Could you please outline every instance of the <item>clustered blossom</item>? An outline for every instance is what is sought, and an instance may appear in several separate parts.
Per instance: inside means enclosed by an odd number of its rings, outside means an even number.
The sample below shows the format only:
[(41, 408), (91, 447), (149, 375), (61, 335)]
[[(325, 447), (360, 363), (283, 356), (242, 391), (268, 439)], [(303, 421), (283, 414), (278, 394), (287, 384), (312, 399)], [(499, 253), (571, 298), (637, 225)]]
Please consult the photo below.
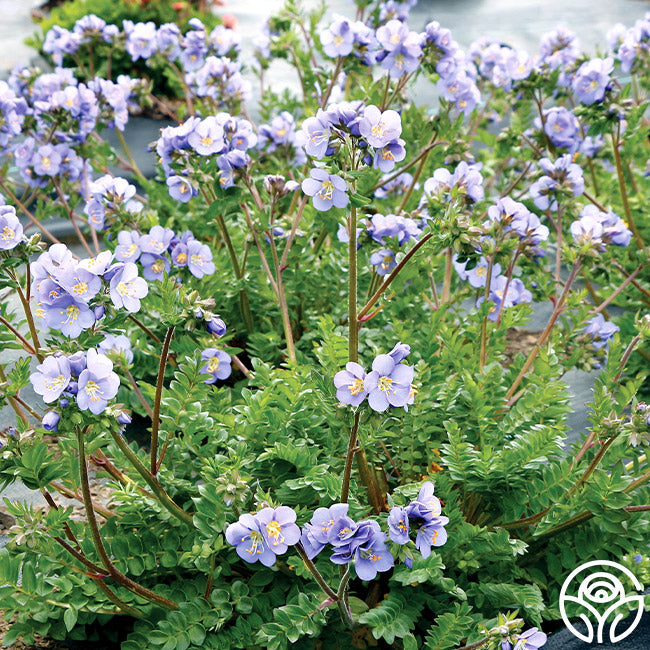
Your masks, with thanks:
[(398, 506), (392, 508), (389, 514), (388, 521), (390, 539), (397, 544), (404, 545), (410, 543), (410, 534), (415, 533), (415, 546), (425, 560), (431, 553), (431, 548), (444, 545), (447, 540), (447, 534), (445, 527), (449, 522), (448, 518), (441, 515), (442, 509), (440, 500), (434, 496), (434, 485), (427, 481), (422, 486), (416, 499), (404, 507)]
[(420, 207), (425, 215), (429, 215), (425, 208), (432, 199), (448, 204), (455, 196), (471, 205), (484, 199), (483, 179), (480, 164), (469, 164), (463, 161), (457, 165), (453, 173), (445, 168), (439, 168), (434, 171), (433, 175), (424, 182), (423, 189), (423, 194), (420, 201)]
[(528, 78), (533, 70), (534, 66), (534, 61), (526, 52), (513, 49), (498, 42), (487, 39), (481, 39), (470, 46), (469, 52), (477, 67), (480, 75), (498, 88), (511, 91), (515, 83)]
[(398, 343), (390, 354), (381, 354), (373, 361), (371, 373), (366, 374), (364, 369), (358, 364), (354, 362), (348, 362), (346, 369), (338, 372), (334, 378), (334, 384), (337, 389), (337, 398), (341, 404), (359, 406), (367, 397), (370, 408), (377, 412), (383, 412), (390, 408), (403, 407), (408, 411), (408, 406), (414, 402), (415, 389), (412, 384), (414, 371), (413, 367), (402, 363), (411, 351), (409, 347)]
[(570, 229), (574, 242), (579, 246), (585, 246), (596, 251), (604, 250), (606, 244), (613, 244), (619, 246), (628, 246), (633, 234), (623, 219), (611, 211), (605, 212), (593, 205), (587, 205), (582, 209), (579, 219), (571, 223)]
[(537, 164), (546, 173), (530, 186), (530, 193), (537, 208), (544, 210), (549, 209), (556, 211), (558, 206), (557, 198), (563, 193), (567, 193), (575, 197), (581, 195), (584, 191), (584, 180), (582, 168), (574, 162), (570, 154), (565, 154), (553, 162), (547, 158), (542, 158)]
[(165, 174), (170, 196), (185, 204), (198, 194), (198, 184), (196, 177), (206, 163), (205, 157), (215, 158), (217, 167), (216, 174), (222, 188), (232, 187), (235, 183), (234, 176), (236, 171), (245, 168), (252, 160), (247, 152), (257, 145), (257, 137), (251, 123), (244, 119), (222, 112), (205, 118), (191, 117), (177, 127), (167, 127), (163, 129), (156, 145), (156, 150)]
[(525, 205), (508, 197), (497, 199), (496, 203), (488, 208), (488, 220), (483, 227), (496, 224), (506, 233), (510, 233), (518, 237), (522, 243), (535, 247), (548, 240), (549, 228), (541, 223), (538, 216), (528, 210)]
[(191, 231), (186, 231), (177, 235), (173, 230), (157, 225), (152, 227), (148, 233), (143, 235), (136, 231), (120, 231), (117, 238), (118, 244), (115, 250), (115, 259), (128, 265), (135, 266), (135, 261), (139, 263), (143, 270), (144, 278), (151, 281), (159, 281), (163, 279), (164, 274), (169, 272), (172, 265), (177, 268), (187, 268), (192, 275), (200, 279), (207, 275), (213, 274), (215, 270), (212, 253), (208, 246), (195, 239)]
[(588, 335), (594, 348), (599, 349), (606, 349), (615, 334), (620, 331), (619, 327), (610, 321), (606, 321), (602, 314), (598, 314), (588, 321), (584, 329), (584, 333)]
[(81, 332), (93, 326), (104, 314), (103, 297), (108, 284), (108, 296), (115, 307), (123, 307), (132, 313), (140, 310), (140, 300), (148, 294), (147, 282), (138, 277), (136, 265), (117, 263), (111, 264), (114, 256), (107, 250), (96, 257), (77, 261), (73, 257), (71, 251), (63, 244), (54, 244), (35, 261), (31, 263), (32, 291), (37, 301), (36, 314), (47, 327), (60, 330), (63, 335), (72, 338), (77, 338)]
[[(573, 112), (561, 106), (559, 107), (553, 107), (544, 111), (544, 124), (543, 128), (546, 135), (554, 146), (568, 149), (572, 152), (579, 147), (580, 141), (579, 123)], [(538, 125), (541, 127), (541, 120), (537, 120)]]
[(280, 155), (285, 154), (293, 166), (298, 166), (304, 164), (307, 160), (304, 148), (298, 144), (296, 125), (294, 118), (288, 111), (282, 111), (281, 113), (272, 118), (269, 124), (261, 124), (258, 130), (258, 148), (270, 154)]
[(136, 187), (123, 178), (111, 176), (107, 174), (97, 179), (89, 185), (87, 200), (83, 211), (87, 215), (89, 224), (96, 230), (103, 230), (107, 216), (114, 218), (123, 214), (129, 216), (142, 210), (142, 204), (133, 198), (136, 193)]
[(547, 33), (542, 36), (540, 44), (540, 61), (538, 65), (547, 67), (551, 70), (555, 70), (559, 69), (563, 70), (573, 65), (580, 54), (580, 44), (576, 34), (570, 30), (563, 27), (559, 27), (552, 31)]
[[(61, 354), (47, 357), (43, 361), (30, 376), (30, 381), (35, 392), (43, 397), (43, 401), (48, 404), (58, 401), (59, 408), (65, 408), (75, 399), (79, 410), (87, 410), (96, 415), (104, 412), (109, 403), (117, 394), (120, 384), (119, 377), (113, 371), (113, 364), (107, 356), (92, 348), (85, 353), (81, 351), (67, 357)], [(44, 418), (43, 427), (54, 432), (61, 416), (57, 411), (50, 411)]]
[(610, 47), (620, 62), (622, 71), (628, 73), (638, 70), (649, 60), (650, 50), (650, 11), (642, 18), (638, 19), (632, 27), (626, 29), (624, 25), (618, 23), (607, 34)]
[(296, 524), (296, 512), (285, 505), (274, 509), (269, 507), (264, 508), (253, 515), (246, 513), (240, 515), (238, 522), (229, 524), (225, 534), (226, 539), (235, 549), (240, 558), (250, 563), (254, 563), (258, 561), (265, 566), (272, 566), (275, 562), (277, 556), (286, 553), (289, 547), (295, 545), (300, 541), (301, 533), (300, 529)]

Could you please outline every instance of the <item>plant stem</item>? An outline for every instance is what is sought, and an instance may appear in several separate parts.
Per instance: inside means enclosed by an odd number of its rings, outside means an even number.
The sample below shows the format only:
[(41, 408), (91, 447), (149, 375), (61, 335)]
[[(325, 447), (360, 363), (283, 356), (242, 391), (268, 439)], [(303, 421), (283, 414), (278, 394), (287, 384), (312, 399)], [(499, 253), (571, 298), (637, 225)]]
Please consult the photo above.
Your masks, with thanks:
[(292, 327), (285, 294), (282, 276), (282, 268), (278, 256), (273, 233), (274, 232), (270, 231), (268, 233), (273, 260), (275, 268), (276, 283), (277, 289), (277, 296), (282, 318), (289, 360), (292, 364), (296, 362), (296, 355)]
[(341, 492), (340, 503), (347, 503), (349, 495), (349, 488), (351, 476), (352, 464), (357, 445), (357, 436), (360, 417), (360, 413), (358, 411), (355, 415), (354, 423), (350, 430), (350, 434), (347, 453), (345, 463)]
[[(482, 318), (480, 338), (479, 369), (481, 372), (486, 362), (487, 334), (487, 314)], [(494, 262), (496, 252), (489, 257), (484, 294), (484, 301), (486, 304), (489, 298)], [(503, 295), (502, 303), (506, 300), (507, 294), (507, 288)]]
[(445, 269), (442, 292), (440, 299), (441, 303), (449, 302), (450, 298), (450, 293), (453, 264), (453, 252), (451, 248), (447, 248), (445, 255)]
[(125, 441), (120, 434), (110, 431), (111, 435), (118, 446), (130, 462), (134, 468), (141, 476), (149, 486), (159, 501), (161, 505), (180, 521), (190, 526), (193, 526), (193, 519), (192, 515), (184, 510), (174, 502), (162, 487), (156, 477), (152, 475)]
[(620, 365), (616, 375), (615, 376), (613, 381), (617, 383), (619, 382), (628, 360), (637, 344), (638, 344), (642, 337), (642, 334), (637, 334), (632, 340), (626, 349), (621, 359)]
[(321, 102), (321, 108), (324, 109), (328, 101), (334, 86), (335, 85), (343, 64), (343, 57), (337, 57), (337, 62), (333, 72), (331, 81)]
[(632, 231), (639, 248), (644, 249), (644, 244), (643, 239), (638, 230), (634, 221), (629, 203), (628, 198), (624, 175), (622, 162), (619, 149), (620, 139), (620, 122), (617, 127), (617, 135), (615, 139), (612, 134), (612, 144), (617, 173), (620, 192), (627, 223)]
[(160, 358), (152, 418), (151, 437), (150, 460), (150, 470), (154, 478), (157, 473), (158, 469), (157, 461), (158, 457), (158, 439), (160, 420), (160, 410), (164, 380), (165, 369), (169, 352), (169, 349), (175, 326), (170, 326), (167, 331)]
[(581, 262), (580, 256), (576, 261), (562, 293), (548, 322), (545, 328), (529, 355), (519, 374), (506, 394), (505, 399), (509, 408), (514, 402), (512, 399), (525, 376), (532, 366), (541, 348), (547, 340), (558, 317), (563, 309), (565, 300), (578, 272)]
[(116, 581), (134, 593), (149, 601), (157, 604), (167, 609), (174, 610), (178, 609), (178, 604), (150, 590), (135, 582), (119, 571), (113, 564), (105, 548), (97, 522), (91, 499), (84, 443), (84, 431), (80, 428), (76, 430), (79, 455), (79, 466), (82, 491), (87, 518), (93, 539), (94, 545), (107, 571)]
[(148, 180), (140, 170), (132, 155), (131, 151), (121, 131), (116, 128), (115, 131), (116, 134), (129, 163), (132, 172), (146, 185), (148, 184)]
[(17, 278), (14, 276), (16, 283), (16, 287), (19, 298), (23, 308), (30, 332), (33, 343), (34, 352), (39, 362), (42, 362), (44, 358), (40, 351), (40, 344), (31, 309), (23, 291)]
[(351, 206), (348, 222), (349, 242), (348, 248), (349, 262), (348, 287), (348, 329), (349, 333), (348, 348), (348, 353), (349, 361), (354, 362), (358, 362), (358, 333), (359, 329), (357, 313), (357, 240), (356, 236), (357, 220), (356, 206)]
[(53, 183), (62, 205), (67, 213), (80, 242), (88, 253), (89, 257), (93, 257), (93, 254), (77, 222), (73, 211), (69, 206), (61, 189), (55, 181)]
[(145, 410), (153, 420), (153, 411), (140, 390), (136, 382), (128, 368), (125, 368), (125, 373), (135, 393)]
[(632, 273), (628, 275), (621, 285), (606, 299), (596, 308), (589, 313), (596, 315), (602, 311), (624, 290), (627, 285), (631, 283), (638, 273), (644, 268), (644, 265), (639, 265)]
[[(357, 319), (361, 322), (364, 317), (370, 310), (394, 280), (405, 265), (413, 256), (434, 234), (428, 233), (421, 238), (405, 256), (377, 290), (372, 297), (358, 314)], [(356, 254), (356, 244), (351, 237), (350, 241), (353, 242), (355, 256)], [(444, 287), (442, 301), (444, 302)], [(350, 360), (357, 360), (351, 358)]]
[(158, 344), (162, 343), (161, 339), (151, 331), (148, 327), (144, 325), (141, 321), (131, 314), (129, 314), (128, 318), (144, 331), (152, 340)]
[(412, 193), (414, 188), (417, 183), (427, 161), (429, 153), (433, 146), (438, 133), (437, 129), (434, 129), (429, 141), (426, 146), (417, 168), (413, 176), (413, 178), (409, 187), (405, 193), (403, 198), (397, 211), (397, 214), (401, 214), (405, 207)]
[(338, 595), (327, 583), (316, 567), (313, 561), (309, 559), (300, 541), (295, 547), (309, 571), (314, 577), (319, 585), (327, 595), (330, 598), (334, 601), (338, 601)]

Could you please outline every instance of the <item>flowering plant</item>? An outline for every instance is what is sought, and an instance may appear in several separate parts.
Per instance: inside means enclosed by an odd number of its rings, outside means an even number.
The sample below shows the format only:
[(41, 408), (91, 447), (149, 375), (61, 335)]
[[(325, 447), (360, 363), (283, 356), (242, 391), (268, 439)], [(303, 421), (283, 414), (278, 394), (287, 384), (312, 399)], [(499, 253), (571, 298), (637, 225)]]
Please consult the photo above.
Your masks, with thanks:
[[(141, 172), (127, 143), (129, 116), (153, 98), (145, 80), (61, 66), (77, 52), (79, 31), (53, 27), (44, 40), (58, 67), (50, 72), (20, 67), (0, 87), (0, 203), (0, 392), (15, 421), (0, 436), (0, 485), (19, 481), (42, 496), (42, 508), (10, 501), (6, 510), (17, 520), (0, 555), (0, 604), (14, 624), (6, 637), (92, 638), (100, 630), (127, 649), (362, 647), (380, 643), (402, 648), (518, 650), (542, 647), (559, 619), (558, 596), (565, 577), (582, 561), (610, 558), (647, 568), (650, 420), (644, 399), (650, 325), (648, 316), (647, 121), (649, 15), (631, 29), (613, 28), (607, 58), (587, 59), (572, 33), (562, 28), (544, 36), (536, 56), (482, 38), (465, 52), (435, 20), (420, 34), (407, 25), (412, 2), (359, 2), (356, 18), (336, 16), (326, 25), (289, 0), (256, 41), (255, 65), (242, 65), (236, 32), (191, 20), (182, 36), (173, 26), (132, 22), (108, 33), (107, 49), (121, 41), (133, 60), (168, 57), (186, 103), (150, 148), (157, 167), (153, 178)], [(588, 424), (568, 438), (571, 406), (566, 374), (598, 369)], [(275, 58), (289, 59), (297, 78), (296, 91), (277, 92), (265, 87), (265, 72)], [(440, 96), (436, 109), (418, 108), (409, 94), (416, 79), (433, 84)], [(544, 307), (546, 314), (532, 345), (513, 348), (513, 337)], [(70, 224), (74, 244), (50, 227), (55, 215)], [(112, 129), (122, 149), (115, 151), (100, 134)], [(260, 84), (260, 108), (252, 109), (253, 81)], [(92, 493), (93, 480), (107, 487), (107, 499)], [(100, 22), (88, 15), (79, 30)]]

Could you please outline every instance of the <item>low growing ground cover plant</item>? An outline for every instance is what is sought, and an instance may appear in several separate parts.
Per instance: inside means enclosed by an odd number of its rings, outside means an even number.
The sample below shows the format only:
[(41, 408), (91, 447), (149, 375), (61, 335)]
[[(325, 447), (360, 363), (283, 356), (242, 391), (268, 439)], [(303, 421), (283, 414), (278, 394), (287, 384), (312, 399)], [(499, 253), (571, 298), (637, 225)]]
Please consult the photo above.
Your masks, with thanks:
[[(650, 411), (644, 400), (648, 351), (648, 89), (650, 14), (631, 27), (615, 26), (597, 58), (582, 54), (574, 33), (562, 28), (546, 35), (534, 55), (483, 38), (464, 53), (445, 28), (432, 21), (421, 34), (408, 28), (410, 2), (358, 3), (354, 19), (336, 15), (330, 24), (289, 0), (256, 41), (256, 66), (242, 67), (231, 30), (211, 31), (192, 19), (183, 35), (171, 25), (106, 25), (89, 15), (71, 31), (55, 28), (45, 36), (55, 70), (17, 69), (0, 86), (2, 169), (0, 180), (0, 334), (3, 351), (18, 351), (0, 365), (2, 400), (16, 412), (15, 425), (1, 434), (0, 483), (19, 481), (42, 493), (48, 508), (6, 502), (17, 522), (0, 557), (0, 604), (13, 624), (3, 643), (38, 633), (61, 639), (119, 638), (122, 649), (381, 647), (444, 649), (537, 650), (560, 619), (557, 597), (565, 577), (583, 561), (614, 559), (647, 578)], [(121, 39), (148, 64), (168, 56), (187, 101), (150, 149), (158, 162), (155, 179), (142, 175), (123, 136), (131, 112), (154, 100), (147, 81), (60, 65), (84, 38), (84, 25)], [(569, 397), (563, 375), (572, 368), (599, 369), (586, 432), (567, 444)], [(511, 334), (542, 304), (550, 305), (547, 322), (532, 347), (512, 351)], [(301, 90), (277, 92), (265, 83), (265, 73), (278, 57), (292, 64)], [(438, 87), (439, 106), (417, 107), (409, 94), (416, 80)], [(55, 215), (71, 221), (80, 243), (68, 247), (47, 228)], [(108, 479), (111, 499), (102, 503), (91, 494), (90, 473)], [(82, 503), (84, 518), (56, 502), (55, 492)], [(124, 150), (115, 152), (101, 136), (114, 128)], [(253, 83), (259, 84), (260, 104), (252, 109)]]

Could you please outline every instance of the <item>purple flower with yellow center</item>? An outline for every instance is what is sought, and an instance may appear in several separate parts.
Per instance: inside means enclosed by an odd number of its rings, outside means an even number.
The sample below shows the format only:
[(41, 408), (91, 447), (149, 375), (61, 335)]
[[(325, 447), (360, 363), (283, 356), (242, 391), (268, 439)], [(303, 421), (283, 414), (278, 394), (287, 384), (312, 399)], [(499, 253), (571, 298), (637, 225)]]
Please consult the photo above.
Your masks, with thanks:
[(441, 514), (442, 508), (440, 500), (434, 494), (434, 484), (430, 481), (426, 481), (420, 488), (417, 498), (408, 505), (406, 509), (407, 515), (414, 519), (419, 519), (428, 521), (435, 517), (437, 517)]
[(204, 383), (209, 384), (215, 383), (219, 380), (227, 379), (231, 374), (231, 357), (224, 351), (213, 348), (208, 348), (202, 351), (201, 357), (206, 363), (201, 369), (201, 373), (211, 375), (210, 379), (205, 379)]
[(339, 371), (334, 378), (334, 384), (337, 389), (337, 398), (341, 403), (353, 406), (357, 406), (362, 403), (368, 393), (365, 388), (364, 381), (366, 374), (363, 368), (357, 362), (347, 362), (345, 370)]
[(144, 253), (151, 253), (159, 255), (167, 251), (175, 233), (170, 228), (163, 228), (160, 224), (152, 227), (148, 234), (141, 236), (139, 242), (140, 249)]
[(572, 82), (572, 87), (578, 101), (583, 104), (589, 105), (600, 102), (604, 99), (610, 80), (610, 76), (614, 68), (614, 60), (609, 57), (605, 59), (595, 58), (582, 64), (574, 76)]
[(117, 395), (120, 383), (118, 375), (113, 372), (113, 364), (108, 357), (91, 348), (86, 355), (87, 363), (86, 368), (81, 373), (78, 380), (77, 405), (82, 410), (88, 410), (97, 415), (104, 411), (109, 401)]
[(378, 412), (384, 412), (389, 406), (396, 407), (403, 407), (407, 405), (411, 397), (411, 384), (413, 377), (413, 367), (398, 363), (388, 354), (381, 354), (373, 361), (372, 370), (365, 378), (364, 387), (368, 394), (369, 407)]
[(406, 150), (404, 146), (405, 142), (400, 138), (375, 151), (373, 162), (373, 166), (385, 173), (393, 170), (397, 162), (402, 161), (406, 155)]
[(90, 272), (95, 275), (99, 276), (104, 274), (113, 260), (113, 254), (109, 251), (104, 251), (95, 256), (96, 257), (85, 258), (79, 261), (77, 265), (77, 269), (83, 269)]
[(308, 196), (313, 197), (313, 202), (314, 208), (320, 211), (327, 211), (333, 206), (337, 208), (344, 208), (348, 203), (348, 198), (346, 192), (346, 183), (341, 177), (328, 174), (325, 170), (314, 168), (310, 172), (310, 178), (303, 179), (302, 186), (303, 192)]
[(110, 296), (114, 306), (123, 308), (132, 313), (139, 311), (140, 307), (140, 300), (148, 294), (148, 286), (146, 281), (142, 278), (138, 277), (138, 270), (136, 265), (131, 262), (113, 266), (110, 281)]
[(330, 136), (330, 122), (326, 114), (320, 109), (316, 116), (308, 118), (303, 122), (300, 137), (302, 140), (305, 151), (308, 155), (321, 160), (326, 154), (328, 148)]
[(238, 522), (231, 523), (226, 530), (225, 536), (228, 543), (235, 547), (236, 552), (240, 558), (249, 563), (254, 563), (259, 561), (265, 566), (272, 566), (276, 560), (276, 555), (270, 548), (262, 532), (260, 522), (251, 514), (245, 513), (239, 516)]
[(256, 518), (259, 522), (261, 531), (270, 550), (276, 555), (280, 555), (285, 554), (289, 547), (297, 544), (301, 536), (300, 528), (296, 524), (296, 514), (294, 510), (286, 506), (281, 506), (274, 509), (269, 507), (264, 508), (257, 513)]
[(77, 266), (77, 269), (67, 269), (58, 275), (57, 279), (59, 283), (75, 300), (87, 303), (100, 291), (102, 284), (100, 278), (96, 275), (88, 270)]
[(141, 252), (139, 246), (140, 234), (134, 230), (132, 231), (120, 231), (118, 234), (117, 239), (119, 243), (115, 250), (115, 259), (121, 262), (135, 262), (139, 257)]
[(354, 33), (348, 20), (340, 16), (335, 16), (335, 21), (326, 29), (320, 32), (320, 38), (324, 51), (327, 56), (334, 58), (341, 56), (347, 56), (352, 51), (354, 39)]
[(309, 523), (305, 525), (301, 539), (301, 543), (309, 558), (312, 559), (329, 543), (333, 543), (338, 540), (336, 533), (342, 529), (337, 526), (342, 519), (348, 520), (347, 516), (349, 504), (345, 503), (333, 504), (330, 508), (321, 507), (316, 509)]
[(198, 191), (193, 186), (191, 182), (187, 177), (179, 175), (172, 175), (165, 180), (169, 188), (169, 193), (171, 197), (183, 203), (189, 202), (193, 196), (197, 195)]
[(125, 48), (130, 55), (133, 61), (137, 61), (139, 58), (148, 59), (156, 53), (157, 47), (157, 31), (155, 23), (151, 21), (144, 23), (140, 22), (135, 24), (130, 20), (123, 20), (124, 31), (127, 36)]
[(397, 265), (394, 252), (387, 249), (383, 249), (372, 254), (370, 258), (370, 262), (375, 268), (376, 273), (380, 276), (388, 275)]
[(34, 168), (35, 173), (41, 176), (55, 176), (59, 171), (62, 160), (60, 155), (53, 145), (43, 145), (34, 153), (31, 162)]
[(187, 263), (190, 273), (199, 279), (207, 275), (211, 275), (215, 270), (212, 253), (209, 247), (205, 244), (203, 244), (197, 240), (193, 239), (187, 243), (187, 254), (188, 258)]
[(538, 650), (546, 644), (548, 636), (536, 627), (528, 630), (520, 634), (516, 634), (512, 636), (512, 642), (508, 639), (501, 641), (501, 650)]
[(45, 323), (49, 328), (60, 330), (62, 334), (70, 338), (77, 338), (82, 331), (91, 327), (95, 322), (94, 312), (90, 309), (86, 303), (77, 301), (74, 297), (68, 294), (63, 294), (49, 305), (44, 305), (45, 313)]
[(18, 219), (14, 207), (7, 205), (0, 205), (0, 250), (10, 250), (16, 247), (23, 239), (23, 228)]
[(359, 529), (368, 526), (367, 540), (363, 541), (355, 548), (354, 552), (355, 570), (359, 578), (363, 580), (373, 580), (376, 576), (378, 572), (385, 572), (394, 566), (394, 558), (390, 552), (386, 544), (386, 535), (381, 530), (378, 523), (374, 521), (360, 522)]
[(187, 266), (188, 262), (188, 249), (186, 244), (182, 243), (177, 243), (173, 248), (171, 254), (171, 258), (174, 265), (179, 267), (183, 267)]
[(603, 227), (599, 219), (590, 213), (586, 213), (579, 219), (571, 223), (570, 229), (574, 242), (580, 246), (593, 246), (602, 247)]
[[(464, 267), (464, 278), (461, 274), (462, 279), (469, 281), (470, 285), (475, 288), (480, 288), (485, 287), (487, 281), (488, 267), (488, 261), (483, 257), (481, 257), (478, 263), (472, 268), (468, 270)], [(498, 263), (494, 263), (492, 271), (492, 280), (499, 275), (501, 271), (501, 267)]]
[(210, 116), (200, 121), (188, 137), (188, 143), (199, 155), (208, 156), (222, 151), (225, 145), (224, 138), (224, 131), (222, 125), (218, 123), (214, 116)]
[(572, 148), (577, 145), (579, 135), (579, 125), (574, 113), (563, 107), (554, 107), (545, 111), (545, 118), (544, 131), (555, 146), (565, 148)]
[(429, 557), (431, 553), (431, 547), (443, 546), (447, 540), (447, 533), (444, 527), (449, 521), (448, 517), (441, 516), (434, 518), (428, 522), (420, 525), (416, 536), (415, 545), (425, 559)]
[(71, 376), (71, 369), (68, 359), (64, 356), (50, 356), (45, 358), (43, 362), (36, 367), (36, 371), (30, 375), (29, 379), (35, 392), (43, 397), (44, 403), (51, 403), (60, 397), (70, 382)]
[(389, 536), (392, 541), (398, 544), (403, 545), (409, 543), (409, 517), (404, 507), (396, 506), (391, 509), (388, 518)]
[(164, 256), (148, 253), (143, 253), (140, 258), (140, 264), (142, 265), (144, 278), (150, 281), (163, 281), (163, 274), (169, 272), (170, 266), (169, 260)]
[(413, 72), (418, 66), (422, 53), (422, 37), (417, 33), (408, 29), (407, 25), (398, 20), (392, 19), (377, 29), (376, 38), (385, 51), (385, 56), (380, 64), (382, 68), (389, 71), (390, 77), (399, 77), (407, 73)]
[(376, 148), (383, 147), (397, 139), (401, 135), (402, 129), (400, 114), (393, 110), (387, 110), (382, 112), (377, 106), (371, 105), (366, 107), (362, 117), (358, 124), (359, 132), (370, 145)]

